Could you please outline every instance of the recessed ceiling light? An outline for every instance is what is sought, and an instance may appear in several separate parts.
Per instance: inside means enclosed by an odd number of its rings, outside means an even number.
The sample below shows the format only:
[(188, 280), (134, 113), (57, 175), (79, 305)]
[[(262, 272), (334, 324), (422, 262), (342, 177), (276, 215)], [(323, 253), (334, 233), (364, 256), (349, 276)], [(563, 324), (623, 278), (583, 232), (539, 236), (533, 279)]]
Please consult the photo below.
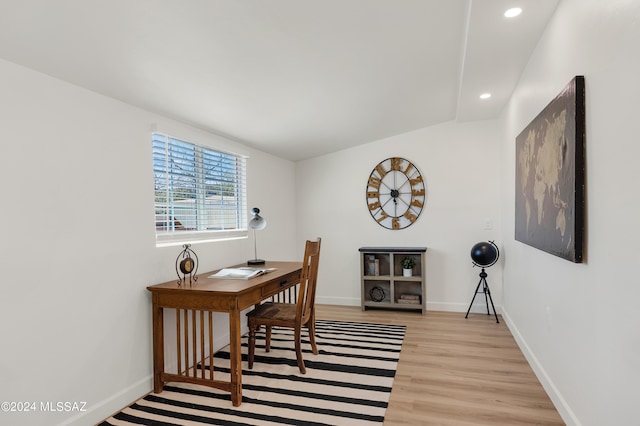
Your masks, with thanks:
[(515, 7), (516, 8), (511, 8), (506, 11), (505, 10), (504, 16), (508, 18), (516, 17), (517, 16), (521, 14), (522, 10), (521, 8)]
[(489, 99), (491, 96), (491, 94), (489, 93), (484, 93), (480, 95), (480, 99)]

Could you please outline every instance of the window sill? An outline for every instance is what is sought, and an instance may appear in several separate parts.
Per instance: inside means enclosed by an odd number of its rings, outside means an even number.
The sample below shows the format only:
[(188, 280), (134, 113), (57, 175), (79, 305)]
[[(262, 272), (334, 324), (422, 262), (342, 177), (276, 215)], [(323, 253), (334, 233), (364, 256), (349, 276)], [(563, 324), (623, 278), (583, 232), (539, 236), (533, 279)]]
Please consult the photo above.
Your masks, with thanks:
[(185, 244), (196, 244), (216, 242), (243, 239), (248, 237), (248, 230), (238, 230), (236, 231), (197, 232), (184, 232), (176, 233), (156, 234), (156, 247), (162, 247), (181, 246)]

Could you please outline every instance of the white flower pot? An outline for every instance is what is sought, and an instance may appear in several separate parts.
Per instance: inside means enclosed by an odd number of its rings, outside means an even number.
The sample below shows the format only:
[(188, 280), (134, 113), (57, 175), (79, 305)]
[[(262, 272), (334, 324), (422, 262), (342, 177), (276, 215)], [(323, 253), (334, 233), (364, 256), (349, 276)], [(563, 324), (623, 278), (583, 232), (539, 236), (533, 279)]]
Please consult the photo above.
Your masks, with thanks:
[(407, 268), (403, 268), (403, 276), (406, 277), (411, 277), (412, 275), (412, 268), (406, 269)]

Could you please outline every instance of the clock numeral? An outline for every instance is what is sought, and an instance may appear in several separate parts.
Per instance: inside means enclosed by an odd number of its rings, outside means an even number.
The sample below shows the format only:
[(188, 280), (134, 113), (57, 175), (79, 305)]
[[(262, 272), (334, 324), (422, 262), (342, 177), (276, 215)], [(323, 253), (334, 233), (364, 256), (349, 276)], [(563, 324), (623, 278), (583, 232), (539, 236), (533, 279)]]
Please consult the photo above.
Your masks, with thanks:
[(411, 186), (413, 187), (415, 185), (423, 182), (422, 177), (420, 175), (413, 179), (410, 179), (409, 181)]
[(389, 215), (383, 210), (380, 211), (381, 216), (377, 219), (376, 220), (378, 223), (385, 219), (389, 217)]
[(408, 209), (403, 215), (406, 218), (412, 223), (417, 219), (417, 216), (409, 211)]
[(425, 195), (425, 191), (424, 188), (419, 190), (412, 189), (412, 196), (423, 196)]
[(400, 221), (399, 217), (393, 217), (392, 220), (392, 229), (400, 229)]
[(376, 201), (376, 202), (368, 204), (369, 210), (374, 210), (381, 207), (381, 205), (379, 201)]
[(387, 173), (387, 172), (382, 164), (383, 163), (381, 163), (376, 166), (376, 170), (380, 176), (381, 179), (384, 178)]
[(403, 173), (408, 176), (409, 176), (409, 172), (413, 166), (414, 165), (410, 162), (408, 162), (408, 164), (406, 168)]
[(402, 161), (402, 158), (392, 157), (394, 158), (390, 158), (391, 168), (390, 170), (400, 170)]
[(377, 192), (367, 192), (367, 198), (377, 198), (379, 197), (379, 193)]
[(422, 202), (419, 200), (415, 199), (411, 202), (411, 206), (416, 206), (414, 207), (422, 208), (424, 206)]
[(381, 179), (372, 176), (369, 178), (368, 185), (369, 186), (373, 188), (379, 189), (379, 188), (381, 184)]

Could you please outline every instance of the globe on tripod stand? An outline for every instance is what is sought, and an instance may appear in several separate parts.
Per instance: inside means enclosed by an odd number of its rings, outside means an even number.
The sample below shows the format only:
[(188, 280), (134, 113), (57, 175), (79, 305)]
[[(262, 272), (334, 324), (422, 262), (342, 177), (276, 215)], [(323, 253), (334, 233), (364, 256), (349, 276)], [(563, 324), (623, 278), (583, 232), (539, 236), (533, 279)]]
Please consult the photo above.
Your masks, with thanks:
[(497, 245), (492, 241), (488, 242), (479, 242), (472, 247), (470, 255), (474, 265), (482, 268), (480, 275), (480, 280), (477, 286), (465, 318), (467, 318), (476, 296), (479, 293), (484, 293), (487, 310), (487, 315), (490, 315), (489, 306), (490, 302), (497, 324), (499, 322), (492, 299), (489, 287), (486, 278), (488, 276), (484, 269), (492, 266), (496, 263), (499, 257), (499, 251)]
[(474, 245), (471, 250), (471, 259), (475, 266), (483, 267), (483, 268), (492, 266), (496, 263), (499, 257), (499, 251), (497, 247), (491, 240), (490, 242), (480, 242)]

